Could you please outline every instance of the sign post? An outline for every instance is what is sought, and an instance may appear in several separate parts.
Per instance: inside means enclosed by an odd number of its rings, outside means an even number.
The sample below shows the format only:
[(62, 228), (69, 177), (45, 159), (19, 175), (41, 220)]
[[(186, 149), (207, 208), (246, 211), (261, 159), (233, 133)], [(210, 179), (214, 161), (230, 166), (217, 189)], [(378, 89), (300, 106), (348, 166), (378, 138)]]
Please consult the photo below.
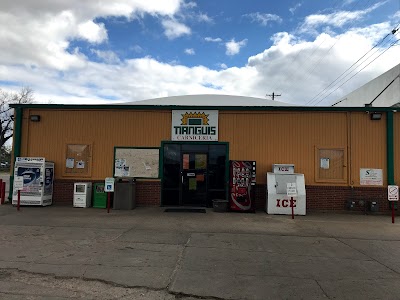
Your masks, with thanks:
[(17, 206), (17, 211), (21, 210), (20, 209), (20, 192), (24, 187), (24, 183), (23, 176), (15, 176), (14, 179), (14, 189), (18, 191)]
[(399, 187), (395, 185), (389, 185), (388, 188), (388, 201), (392, 202), (392, 223), (395, 223), (395, 214), (394, 203), (395, 201), (399, 201)]
[(107, 177), (109, 178), (105, 178), (105, 186), (104, 191), (107, 192), (107, 213), (111, 212), (110, 211), (110, 193), (113, 192), (114, 192), (114, 188), (115, 180), (113, 177)]
[(293, 197), (297, 196), (297, 194), (296, 183), (287, 183), (287, 195), (291, 197), (290, 200), (290, 204), (292, 215), (292, 219), (294, 219), (294, 210), (295, 204), (294, 204), (296, 200), (293, 199)]
[(4, 204), (5, 202), (5, 196), (6, 182), (3, 181), (2, 184), (2, 188), (1, 192), (2, 190), (1, 200), (1, 204)]

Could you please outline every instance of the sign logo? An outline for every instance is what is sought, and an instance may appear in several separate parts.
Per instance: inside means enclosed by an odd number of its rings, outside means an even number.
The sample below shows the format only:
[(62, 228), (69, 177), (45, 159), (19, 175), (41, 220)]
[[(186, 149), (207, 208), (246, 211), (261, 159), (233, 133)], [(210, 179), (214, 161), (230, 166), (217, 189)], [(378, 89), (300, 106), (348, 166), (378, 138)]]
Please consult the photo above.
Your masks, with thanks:
[(188, 113), (182, 114), (181, 125), (208, 125), (208, 120), (209, 122), (208, 116), (210, 115), (206, 115), (203, 111), (203, 113)]
[(200, 111), (196, 112), (190, 111), (172, 111), (172, 140), (185, 141), (218, 141), (218, 111)]

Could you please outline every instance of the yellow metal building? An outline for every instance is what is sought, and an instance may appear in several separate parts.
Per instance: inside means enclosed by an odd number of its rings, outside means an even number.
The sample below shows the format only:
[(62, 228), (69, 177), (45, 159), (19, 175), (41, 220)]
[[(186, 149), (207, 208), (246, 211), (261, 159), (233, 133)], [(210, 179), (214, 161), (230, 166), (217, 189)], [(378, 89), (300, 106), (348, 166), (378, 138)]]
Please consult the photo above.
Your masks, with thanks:
[[(208, 178), (205, 198), (201, 205), (209, 206), (212, 198), (223, 197), (226, 192), (227, 172), (226, 168), (228, 160), (255, 160), (257, 164), (257, 209), (263, 209), (265, 204), (266, 173), (271, 171), (273, 163), (294, 163), (296, 172), (305, 174), (307, 194), (307, 209), (343, 210), (350, 199), (360, 203), (360, 209), (365, 208), (364, 200), (378, 201), (381, 211), (388, 209), (386, 194), (387, 185), (399, 182), (400, 168), (395, 167), (399, 160), (400, 138), (399, 140), (400, 116), (391, 108), (362, 108), (271, 106), (206, 106), (118, 105), (47, 105), (32, 104), (21, 105), (15, 104), (14, 157), (43, 157), (55, 163), (54, 203), (72, 202), (72, 182), (81, 181), (102, 182), (104, 178), (115, 175), (116, 149), (143, 149), (155, 149), (159, 155), (157, 176), (137, 177), (137, 205), (182, 205), (186, 203), (178, 174), (182, 166), (182, 153), (199, 153), (207, 155), (210, 169), (205, 171)], [(173, 130), (172, 113), (183, 112), (199, 116), (205, 112), (213, 111), (217, 112), (218, 131), (217, 140), (207, 141), (172, 140)], [(362, 173), (365, 169), (381, 170), (381, 178), (370, 182), (366, 181)], [(67, 159), (83, 160), (84, 168), (68, 168)], [(173, 151), (177, 158), (173, 163), (168, 162), (168, 151)], [(321, 159), (329, 159), (329, 168), (321, 168)], [(170, 183), (171, 176), (178, 176)]]

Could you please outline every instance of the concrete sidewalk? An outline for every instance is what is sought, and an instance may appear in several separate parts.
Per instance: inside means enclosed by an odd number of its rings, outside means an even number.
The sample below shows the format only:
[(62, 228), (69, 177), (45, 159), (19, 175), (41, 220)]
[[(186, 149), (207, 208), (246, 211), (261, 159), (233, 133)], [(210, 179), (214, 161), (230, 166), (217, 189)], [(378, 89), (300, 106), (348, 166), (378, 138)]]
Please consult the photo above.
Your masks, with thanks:
[(165, 213), (163, 208), (140, 208), (130, 211), (112, 211), (108, 214), (102, 209), (81, 209), (69, 207), (23, 207), (19, 213), (10, 205), (0, 206), (0, 299), (244, 299), (400, 299), (400, 223), (392, 224), (390, 216), (335, 214), (313, 214), (291, 220), (290, 216), (276, 216), (258, 212), (254, 214), (228, 213), (216, 213), (209, 209), (204, 213)]

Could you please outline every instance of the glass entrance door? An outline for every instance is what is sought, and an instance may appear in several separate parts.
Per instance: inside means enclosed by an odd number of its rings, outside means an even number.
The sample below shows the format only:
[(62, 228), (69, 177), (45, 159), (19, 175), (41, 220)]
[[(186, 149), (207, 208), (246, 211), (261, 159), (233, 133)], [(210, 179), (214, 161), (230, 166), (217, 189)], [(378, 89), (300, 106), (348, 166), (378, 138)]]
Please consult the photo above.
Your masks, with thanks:
[(228, 144), (219, 142), (215, 143), (204, 144), (185, 142), (162, 142), (162, 180), (161, 184), (162, 206), (197, 206), (212, 207), (212, 199), (226, 199), (227, 195), (227, 174), (229, 157), (228, 156)]
[(182, 155), (181, 167), (182, 165), (181, 176), (182, 183), (181, 192), (181, 201), (182, 205), (187, 206), (206, 206), (207, 202), (207, 181), (208, 157), (207, 153), (197, 153), (183, 152)]

